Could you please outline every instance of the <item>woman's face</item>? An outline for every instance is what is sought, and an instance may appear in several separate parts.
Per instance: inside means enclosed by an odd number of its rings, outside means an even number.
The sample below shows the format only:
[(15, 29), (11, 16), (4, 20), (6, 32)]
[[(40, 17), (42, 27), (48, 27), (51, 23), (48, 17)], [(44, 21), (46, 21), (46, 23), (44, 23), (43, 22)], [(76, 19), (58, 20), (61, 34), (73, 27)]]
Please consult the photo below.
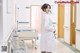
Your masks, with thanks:
[(46, 10), (46, 12), (50, 12), (51, 10), (50, 6), (48, 6)]

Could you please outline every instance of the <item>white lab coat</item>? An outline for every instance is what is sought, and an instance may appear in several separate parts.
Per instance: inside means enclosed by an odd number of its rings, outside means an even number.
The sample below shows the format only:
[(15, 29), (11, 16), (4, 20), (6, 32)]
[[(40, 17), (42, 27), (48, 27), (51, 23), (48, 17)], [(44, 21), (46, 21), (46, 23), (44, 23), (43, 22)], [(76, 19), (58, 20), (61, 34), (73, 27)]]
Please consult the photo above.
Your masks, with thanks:
[(52, 23), (52, 18), (54, 18), (52, 14), (48, 13), (46, 13), (44, 12), (42, 16), (41, 31), (41, 36), (40, 43), (40, 47), (41, 51), (52, 52), (55, 50), (55, 37), (53, 32), (54, 30), (53, 23), (52, 25), (53, 21)]

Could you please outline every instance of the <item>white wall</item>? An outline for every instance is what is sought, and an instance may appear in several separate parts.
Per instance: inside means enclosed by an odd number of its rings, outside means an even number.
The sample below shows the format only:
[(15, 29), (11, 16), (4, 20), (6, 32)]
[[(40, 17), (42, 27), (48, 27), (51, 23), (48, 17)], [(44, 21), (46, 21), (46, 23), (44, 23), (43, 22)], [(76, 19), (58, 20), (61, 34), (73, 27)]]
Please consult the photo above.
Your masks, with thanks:
[[(76, 14), (77, 12), (76, 19), (77, 17), (76, 22), (76, 30), (77, 28), (76, 33), (76, 47), (79, 51), (80, 49), (80, 4), (77, 4), (77, 7)], [(78, 30), (79, 30), (79, 31), (78, 32)]]
[(0, 5), (1, 3), (0, 8), (0, 45), (2, 40), (3, 36), (2, 38), (3, 34), (3, 22), (2, 11), (2, 0), (0, 0)]
[[(28, 8), (27, 3), (29, 3), (27, 0), (22, 1), (24, 0), (17, 0), (16, 3), (16, 16), (17, 20), (15, 21), (22, 22), (29, 22), (29, 23), (25, 23), (24, 25), (24, 23), (17, 26), (21, 27), (25, 27), (24, 26), (26, 27), (30, 27), (30, 13), (30, 9), (26, 8), (27, 6)], [(30, 4), (28, 4), (28, 5), (29, 5)], [(21, 25), (22, 25), (22, 26), (21, 26)]]
[[(3, 37), (4, 37), (3, 41), (4, 45), (3, 43), (4, 46), (6, 42), (7, 44), (7, 40), (15, 26), (15, 0), (8, 0), (9, 2), (8, 5), (9, 3), (8, 7), (9, 11), (7, 13), (7, 0), (4, 0), (3, 1)], [(10, 3), (10, 1), (11, 1), (11, 2)], [(5, 43), (4, 44), (4, 42), (5, 42)]]
[[(9, 8), (11, 11), (8, 11), (12, 13), (7, 13), (7, 0), (0, 0), (1, 3), (0, 3), (0, 53), (7, 53), (7, 52), (1, 52), (1, 46), (6, 46), (7, 45), (7, 40), (10, 35), (14, 27), (15, 27), (15, 0), (12, 1), (10, 1), (13, 2), (13, 4), (12, 7), (9, 7)], [(11, 5), (12, 3), (8, 4)], [(12, 8), (13, 7), (13, 8)], [(12, 11), (12, 12), (11, 11)]]
[[(2, 43), (3, 37), (3, 20), (2, 17), (3, 19), (2, 14), (2, 0), (0, 0), (0, 47)], [(1, 47), (0, 48), (0, 53), (1, 53)]]
[(55, 2), (52, 0), (31, 0), (30, 6), (31, 5), (41, 5), (45, 3), (53, 4)]
[(76, 28), (79, 29), (80, 29), (80, 4), (77, 4), (77, 11), (76, 9), (77, 13), (77, 14), (76, 18), (77, 16), (76, 22), (77, 20), (76, 24)]

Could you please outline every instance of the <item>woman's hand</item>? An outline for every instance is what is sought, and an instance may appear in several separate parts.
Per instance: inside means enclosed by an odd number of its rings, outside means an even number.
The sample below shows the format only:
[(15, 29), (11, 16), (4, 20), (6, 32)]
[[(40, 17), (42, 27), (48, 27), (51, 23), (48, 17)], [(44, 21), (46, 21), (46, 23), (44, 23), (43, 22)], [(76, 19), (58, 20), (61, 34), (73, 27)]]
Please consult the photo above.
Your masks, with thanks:
[(47, 30), (50, 32), (53, 32), (53, 30), (51, 29)]
[(56, 33), (56, 29), (52, 32), (55, 33)]

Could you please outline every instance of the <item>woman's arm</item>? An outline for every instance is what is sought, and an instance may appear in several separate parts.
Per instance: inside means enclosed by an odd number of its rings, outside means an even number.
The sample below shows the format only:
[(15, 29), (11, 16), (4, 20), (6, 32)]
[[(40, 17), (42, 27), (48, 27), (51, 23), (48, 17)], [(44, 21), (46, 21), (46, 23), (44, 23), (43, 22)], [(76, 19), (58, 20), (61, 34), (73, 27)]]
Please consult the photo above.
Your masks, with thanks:
[(52, 20), (51, 22), (48, 18), (45, 18), (44, 27), (46, 31), (53, 32), (53, 28), (54, 28), (52, 24)]

